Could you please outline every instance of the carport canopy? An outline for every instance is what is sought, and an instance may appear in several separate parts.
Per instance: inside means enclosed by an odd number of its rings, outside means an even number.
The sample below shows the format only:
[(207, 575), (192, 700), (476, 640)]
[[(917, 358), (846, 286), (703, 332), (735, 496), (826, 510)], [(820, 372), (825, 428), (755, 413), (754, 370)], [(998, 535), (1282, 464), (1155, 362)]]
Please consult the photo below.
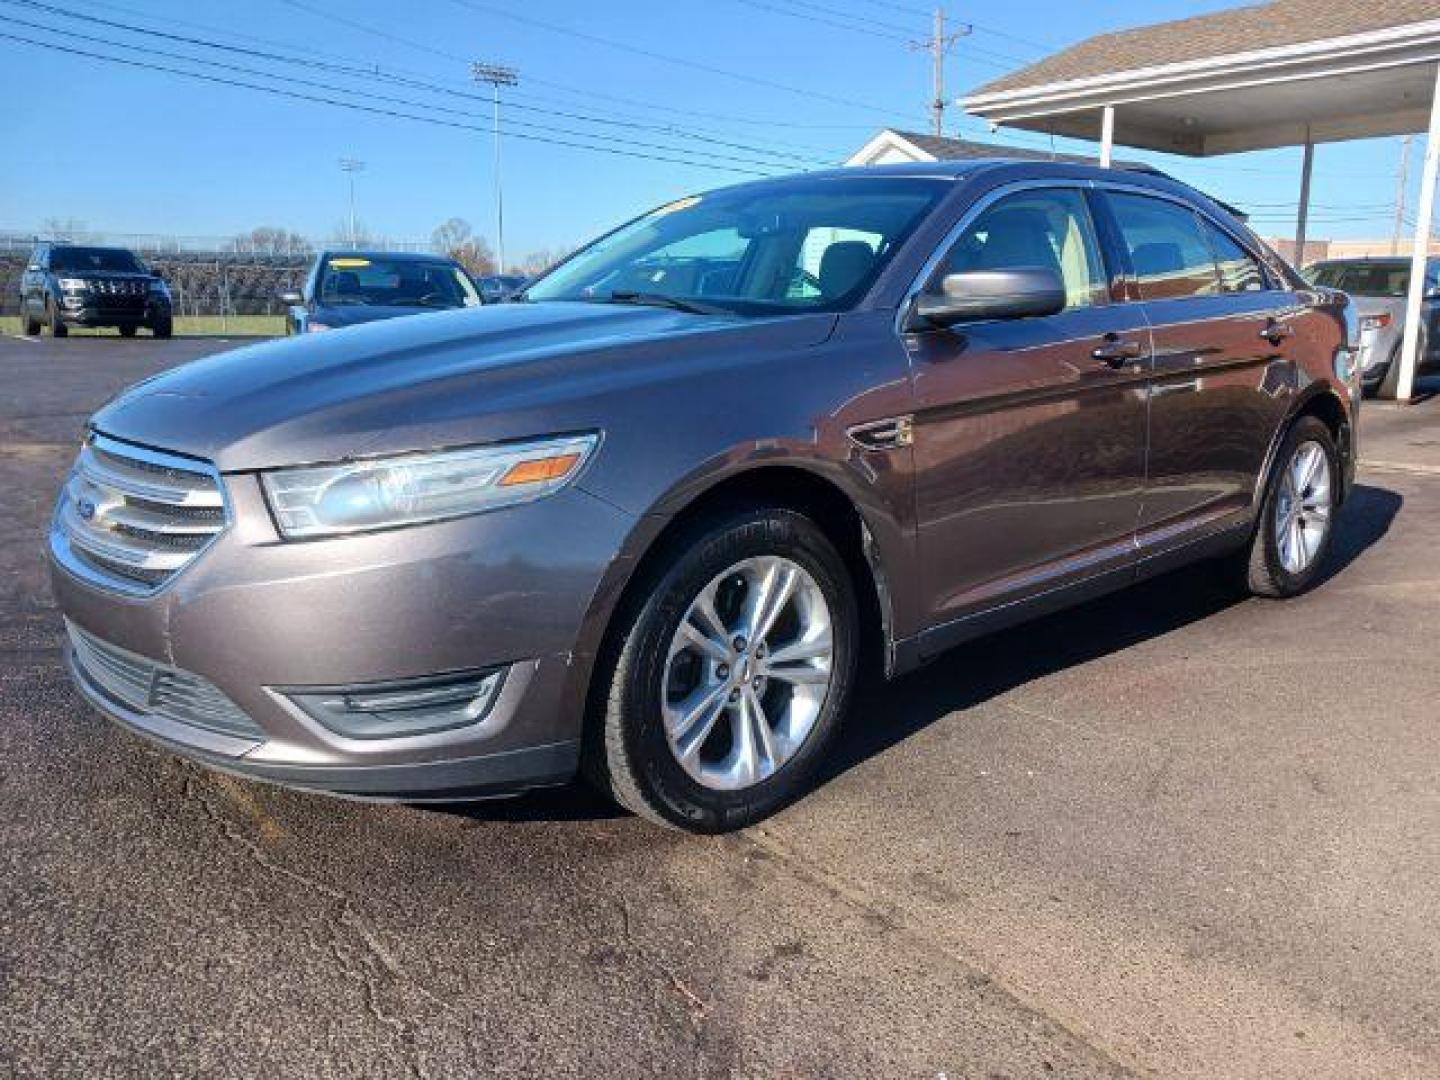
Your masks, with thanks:
[(1397, 398), (1409, 399), (1413, 392), (1428, 244), (1440, 158), (1440, 4), (1435, 0), (1274, 0), (1270, 3), (1091, 38), (984, 86), (960, 102), (968, 112), (996, 124), (1056, 135), (1100, 140), (1100, 163), (1108, 166), (1114, 144), (1188, 156), (1203, 157), (1296, 145), (1304, 147), (1297, 235), (1297, 261), (1302, 261), (1315, 143), (1428, 132), (1414, 244)]

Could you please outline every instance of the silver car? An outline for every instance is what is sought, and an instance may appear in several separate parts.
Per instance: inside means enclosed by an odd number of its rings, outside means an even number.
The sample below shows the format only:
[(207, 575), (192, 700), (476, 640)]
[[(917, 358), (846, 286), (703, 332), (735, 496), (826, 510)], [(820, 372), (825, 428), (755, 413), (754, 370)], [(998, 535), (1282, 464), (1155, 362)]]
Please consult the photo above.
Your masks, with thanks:
[[(1353, 298), (1360, 318), (1362, 383), (1365, 391), (1393, 399), (1399, 377), (1399, 361), (1411, 265), (1409, 257), (1325, 260), (1309, 267), (1304, 274), (1315, 285), (1343, 290)], [(1440, 334), (1433, 333), (1440, 318), (1440, 259), (1433, 259), (1428, 263), (1421, 320), (1419, 372), (1440, 370)]]

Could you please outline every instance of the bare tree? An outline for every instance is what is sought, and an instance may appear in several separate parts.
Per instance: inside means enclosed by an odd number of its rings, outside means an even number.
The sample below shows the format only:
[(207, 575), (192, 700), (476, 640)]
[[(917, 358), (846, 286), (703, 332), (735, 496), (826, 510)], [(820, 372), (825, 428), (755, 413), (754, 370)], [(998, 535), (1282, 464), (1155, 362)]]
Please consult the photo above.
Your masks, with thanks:
[(550, 268), (573, 252), (576, 248), (571, 246), (551, 249), (541, 249), (530, 253), (512, 268), (528, 277), (532, 277)]
[(482, 237), (475, 235), (469, 222), (460, 217), (451, 217), (436, 227), (431, 233), (431, 245), (436, 252), (444, 254), (458, 262), (471, 274), (478, 275), (494, 273), (497, 265), (490, 244)]
[(270, 226), (259, 226), (236, 236), (226, 246), (226, 250), (236, 253), (270, 255), (303, 254), (311, 251), (311, 246), (305, 238), (282, 227)]
[(41, 220), (41, 230), (48, 237), (59, 239), (75, 239), (83, 236), (86, 230), (86, 222), (70, 217), (49, 216)]

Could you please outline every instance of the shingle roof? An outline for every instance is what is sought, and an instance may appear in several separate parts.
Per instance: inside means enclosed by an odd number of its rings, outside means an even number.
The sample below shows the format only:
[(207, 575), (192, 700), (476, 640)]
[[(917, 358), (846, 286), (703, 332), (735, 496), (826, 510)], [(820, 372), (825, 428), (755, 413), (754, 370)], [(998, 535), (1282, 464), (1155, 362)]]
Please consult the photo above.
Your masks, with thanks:
[(1273, 2), (1093, 37), (977, 89), (973, 96), (1064, 82), (1144, 68), (1222, 56), (1240, 52), (1299, 44), (1440, 19), (1440, 0), (1273, 0)]
[(1084, 164), (1094, 164), (1094, 156), (1089, 157), (976, 142), (956, 138), (924, 134), (896, 129), (890, 129), (894, 134), (930, 154), (938, 160), (947, 161), (982, 159), (1014, 159), (1056, 161)]

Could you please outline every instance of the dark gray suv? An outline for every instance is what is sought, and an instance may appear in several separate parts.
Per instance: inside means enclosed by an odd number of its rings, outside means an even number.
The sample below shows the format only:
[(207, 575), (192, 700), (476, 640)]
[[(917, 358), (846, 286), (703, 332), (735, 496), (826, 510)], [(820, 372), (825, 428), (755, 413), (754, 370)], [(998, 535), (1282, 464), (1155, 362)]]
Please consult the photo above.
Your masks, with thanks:
[(566, 782), (580, 771), (626, 806), (668, 826), (716, 832), (756, 821), (805, 789), (838, 728), (862, 663), (897, 676), (971, 637), (1194, 560), (1221, 556), (1254, 593), (1288, 597), (1314, 584), (1354, 470), (1356, 324), (1344, 294), (1310, 287), (1216, 203), (1164, 177), (1059, 164), (978, 161), (833, 172), (765, 181), (675, 201), (579, 250), (508, 304), (376, 324), (223, 353), (138, 384), (97, 413), (58, 504), (49, 546), (75, 683), (101, 711), (178, 753), (244, 776), (353, 795), (444, 801)]

